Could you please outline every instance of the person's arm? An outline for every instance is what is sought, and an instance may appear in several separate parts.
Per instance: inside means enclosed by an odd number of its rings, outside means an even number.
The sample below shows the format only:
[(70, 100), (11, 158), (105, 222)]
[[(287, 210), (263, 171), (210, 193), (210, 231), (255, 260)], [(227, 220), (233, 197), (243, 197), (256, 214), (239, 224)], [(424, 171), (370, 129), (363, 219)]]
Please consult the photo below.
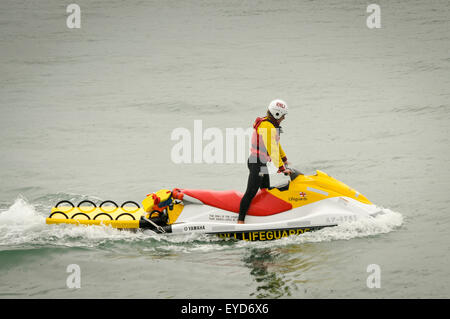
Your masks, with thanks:
[(286, 164), (287, 166), (288, 160), (287, 162), (287, 157), (281, 145), (282, 144), (279, 144), (279, 148), (280, 154), (281, 159), (285, 166)]
[(278, 172), (283, 173), (286, 175), (290, 175), (292, 172), (292, 170), (288, 168), (286, 168), (286, 165), (288, 165), (288, 163), (286, 155), (284, 151), (281, 146), (281, 144), (279, 144), (280, 156), (281, 160), (283, 164), (283, 169), (279, 167), (279, 168)]

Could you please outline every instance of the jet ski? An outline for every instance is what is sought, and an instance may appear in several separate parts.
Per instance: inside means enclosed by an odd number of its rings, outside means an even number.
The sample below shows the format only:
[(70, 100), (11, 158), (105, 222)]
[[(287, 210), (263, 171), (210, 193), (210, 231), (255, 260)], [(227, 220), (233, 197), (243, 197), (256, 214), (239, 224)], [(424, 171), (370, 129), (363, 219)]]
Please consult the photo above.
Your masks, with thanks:
[(313, 175), (304, 175), (293, 168), (289, 180), (277, 186), (259, 190), (252, 201), (246, 216), (245, 224), (237, 224), (240, 203), (243, 193), (232, 190), (226, 191), (175, 188), (171, 190), (165, 189), (149, 194), (142, 202), (142, 207), (136, 202), (128, 201), (119, 206), (113, 201), (106, 201), (97, 206), (91, 201), (86, 200), (76, 206), (68, 201), (62, 201), (52, 208), (50, 216), (46, 220), (47, 224), (103, 225), (121, 229), (147, 229), (159, 234), (183, 234), (196, 233), (215, 234), (221, 237), (254, 241), (273, 240), (304, 233), (376, 216), (383, 213), (381, 209), (372, 203), (361, 193), (319, 170)]

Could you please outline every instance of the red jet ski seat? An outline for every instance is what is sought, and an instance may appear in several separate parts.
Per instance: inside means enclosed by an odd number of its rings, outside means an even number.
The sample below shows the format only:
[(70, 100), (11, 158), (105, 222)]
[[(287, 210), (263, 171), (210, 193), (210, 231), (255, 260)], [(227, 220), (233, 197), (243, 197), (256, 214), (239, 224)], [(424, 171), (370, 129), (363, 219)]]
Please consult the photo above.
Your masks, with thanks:
[[(197, 199), (206, 205), (237, 213), (239, 213), (240, 204), (243, 194), (233, 190), (225, 191), (201, 190), (181, 189), (182, 193)], [(253, 199), (246, 215), (261, 216), (267, 216), (283, 212), (292, 209), (292, 205), (278, 198), (267, 191), (267, 189), (260, 189)]]

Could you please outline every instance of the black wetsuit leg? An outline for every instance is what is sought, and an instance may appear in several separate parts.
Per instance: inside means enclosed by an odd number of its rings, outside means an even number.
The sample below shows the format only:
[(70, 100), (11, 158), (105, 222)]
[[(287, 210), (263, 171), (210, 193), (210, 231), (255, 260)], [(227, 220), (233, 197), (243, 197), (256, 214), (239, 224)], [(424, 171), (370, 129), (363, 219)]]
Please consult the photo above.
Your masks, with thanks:
[(240, 203), (239, 221), (244, 221), (245, 217), (250, 205), (252, 200), (255, 196), (257, 192), (260, 188), (266, 188), (270, 187), (270, 180), (266, 165), (259, 163), (249, 163), (248, 161), (249, 174), (247, 188), (245, 193)]

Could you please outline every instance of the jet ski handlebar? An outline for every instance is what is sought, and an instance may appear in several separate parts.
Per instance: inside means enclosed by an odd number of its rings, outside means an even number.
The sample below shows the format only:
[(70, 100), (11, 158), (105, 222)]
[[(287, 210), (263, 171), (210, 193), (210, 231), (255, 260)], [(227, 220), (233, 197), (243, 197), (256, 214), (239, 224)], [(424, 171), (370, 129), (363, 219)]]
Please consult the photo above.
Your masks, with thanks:
[[(303, 173), (296, 169), (294, 168), (288, 167), (286, 168), (292, 171), (292, 172), (289, 176), (291, 181), (292, 181), (298, 177), (300, 175), (304, 175)], [(288, 176), (286, 175), (289, 175), (285, 173), (284, 175)]]

